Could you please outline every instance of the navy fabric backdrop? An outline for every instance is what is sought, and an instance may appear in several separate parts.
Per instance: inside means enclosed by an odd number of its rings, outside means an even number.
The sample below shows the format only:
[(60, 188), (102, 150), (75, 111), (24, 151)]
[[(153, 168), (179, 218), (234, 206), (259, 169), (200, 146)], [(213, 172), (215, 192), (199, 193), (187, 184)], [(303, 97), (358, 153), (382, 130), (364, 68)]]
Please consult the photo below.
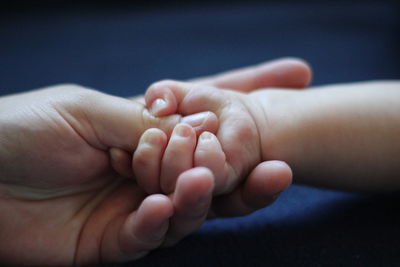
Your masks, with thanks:
[[(305, 58), (314, 68), (314, 85), (376, 79), (400, 79), (400, 39), (399, 6), (393, 1), (327, 2), (265, 1), (178, 3), (156, 2), (138, 6), (121, 2), (111, 4), (91, 2), (80, 4), (54, 6), (51, 2), (36, 6), (27, 6), (22, 1), (0, 11), (0, 95), (23, 91), (59, 83), (76, 83), (121, 96), (129, 96), (143, 93), (149, 83), (163, 78), (188, 79), (284, 56), (293, 56)], [(398, 194), (372, 195), (340, 192), (296, 185), (287, 190), (275, 204), (246, 217), (207, 221), (200, 230), (173, 248), (158, 250), (141, 260), (126, 265), (141, 266), (391, 266), (400, 266), (399, 240), (400, 236), (400, 203)]]

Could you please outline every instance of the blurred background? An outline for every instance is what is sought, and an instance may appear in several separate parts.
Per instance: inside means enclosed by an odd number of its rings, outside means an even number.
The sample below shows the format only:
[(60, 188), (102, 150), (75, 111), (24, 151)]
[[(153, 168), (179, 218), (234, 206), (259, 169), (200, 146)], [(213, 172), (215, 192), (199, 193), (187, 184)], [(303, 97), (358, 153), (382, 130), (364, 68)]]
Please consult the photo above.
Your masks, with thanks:
[(163, 78), (186, 79), (211, 74), (233, 68), (249, 65), (284, 56), (294, 56), (303, 58), (312, 64), (315, 72), (314, 85), (320, 84), (375, 79), (388, 79), (399, 78), (400, 39), (399, 28), (399, 7), (395, 1), (285, 1), (156, 1), (131, 2), (119, 1), (10, 1), (0, 10), (0, 92), (21, 91), (59, 83), (72, 82), (124, 96), (140, 93), (152, 82)]
[[(0, 95), (13, 93), (61, 83), (76, 83), (116, 95), (127, 96), (141, 94), (151, 82), (165, 78), (187, 79), (211, 74), (285, 56), (300, 57), (309, 62), (315, 71), (313, 85), (380, 79), (400, 79), (400, 10), (398, 1), (152, 1), (17, 1), (4, 2), (0, 8)], [(199, 231), (173, 248), (160, 250), (141, 260), (125, 265), (140, 266), (354, 266), (399, 266), (400, 204), (398, 194), (370, 195), (340, 192), (294, 185), (272, 206), (245, 217), (208, 221)]]

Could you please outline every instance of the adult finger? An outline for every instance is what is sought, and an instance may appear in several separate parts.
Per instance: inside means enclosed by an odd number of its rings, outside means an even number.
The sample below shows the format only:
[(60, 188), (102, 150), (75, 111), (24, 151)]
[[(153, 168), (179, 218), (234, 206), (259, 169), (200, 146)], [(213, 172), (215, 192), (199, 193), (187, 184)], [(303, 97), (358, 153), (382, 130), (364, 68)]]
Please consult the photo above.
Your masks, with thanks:
[[(59, 111), (73, 129), (91, 145), (96, 148), (103, 150), (107, 150), (110, 148), (115, 148), (130, 152), (134, 151), (143, 132), (150, 128), (159, 128), (169, 135), (176, 124), (182, 120), (182, 116), (176, 114), (159, 118), (150, 114), (143, 104), (123, 98), (105, 94), (84, 88), (80, 88), (71, 94), (72, 90), (66, 90), (71, 97)], [(196, 132), (208, 131), (215, 132), (218, 125), (218, 120), (213, 113), (204, 113), (200, 116), (199, 121), (193, 122)], [(186, 122), (191, 125), (191, 121)]]
[(205, 85), (209, 85), (220, 88), (226, 88), (246, 92), (261, 88), (271, 87), (290, 88), (303, 88), (308, 86), (312, 77), (312, 70), (308, 63), (303, 60), (296, 58), (283, 58), (266, 62), (256, 65), (238, 69), (207, 77), (195, 79), (192, 82)]
[(160, 246), (163, 242), (169, 226), (169, 220), (173, 213), (173, 206), (171, 200), (167, 197), (163, 195), (150, 195), (143, 201), (137, 210), (133, 212), (126, 218), (120, 218), (107, 227), (112, 229), (106, 233), (102, 241), (102, 260), (105, 262), (121, 262), (136, 259), (142, 257), (154, 249)]
[(211, 210), (210, 217), (219, 217), (242, 216), (264, 207), (274, 202), (278, 195), (290, 185), (292, 181), (292, 172), (289, 166), (285, 163), (281, 161), (267, 161), (261, 163), (257, 166), (253, 170), (243, 184), (233, 191), (232, 193), (215, 198)]
[(214, 186), (214, 177), (210, 170), (203, 167), (198, 167), (189, 170), (181, 174), (178, 179), (175, 192), (172, 197), (174, 208), (174, 214), (170, 221), (170, 226), (163, 246), (169, 246), (174, 244), (189, 234), (198, 229), (205, 219), (207, 215), (212, 198), (212, 194)]

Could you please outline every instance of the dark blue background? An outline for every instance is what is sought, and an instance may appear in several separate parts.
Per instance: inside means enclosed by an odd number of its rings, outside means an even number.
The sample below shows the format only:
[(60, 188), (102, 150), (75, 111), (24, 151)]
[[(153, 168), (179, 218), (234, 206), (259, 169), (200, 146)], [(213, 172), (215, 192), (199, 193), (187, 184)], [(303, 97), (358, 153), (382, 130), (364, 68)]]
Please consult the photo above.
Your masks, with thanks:
[[(314, 85), (376, 79), (400, 79), (400, 38), (399, 7), (395, 1), (304, 1), (300, 2), (292, 1), (179, 2), (168, 4), (163, 1), (137, 5), (124, 2), (90, 2), (55, 5), (49, 1), (36, 4), (20, 1), (0, 10), (0, 95), (61, 83), (77, 83), (120, 96), (129, 96), (143, 93), (149, 83), (163, 78), (185, 79), (214, 73), (284, 56), (293, 56), (305, 58), (314, 68)], [(399, 266), (400, 212), (399, 196), (395, 194), (371, 195), (339, 192), (294, 185), (275, 204), (246, 217), (207, 221), (199, 232), (189, 237), (175, 247), (154, 252), (148, 257), (131, 264), (137, 266), (373, 266)]]

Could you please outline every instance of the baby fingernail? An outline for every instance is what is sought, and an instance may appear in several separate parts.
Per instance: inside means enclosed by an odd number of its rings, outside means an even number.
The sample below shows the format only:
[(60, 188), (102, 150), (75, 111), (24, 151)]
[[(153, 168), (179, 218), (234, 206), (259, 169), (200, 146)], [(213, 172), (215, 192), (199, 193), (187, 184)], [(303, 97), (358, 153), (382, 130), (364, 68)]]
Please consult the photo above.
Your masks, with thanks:
[(205, 141), (207, 140), (211, 140), (213, 138), (213, 134), (210, 134), (212, 133), (205, 131), (207, 132), (203, 132), (200, 136), (200, 139)]
[(167, 107), (167, 103), (164, 99), (158, 98), (152, 103), (152, 104), (150, 111), (152, 114), (157, 116), (158, 113), (166, 107)]
[(188, 137), (190, 136), (192, 131), (191, 130), (190, 126), (186, 125), (184, 125), (180, 124), (176, 126), (175, 130), (176, 134), (177, 134), (182, 137)]
[(162, 142), (162, 136), (160, 136), (160, 134), (150, 129), (143, 135), (141, 142), (152, 145), (160, 145)]
[(203, 113), (199, 113), (187, 116), (183, 118), (182, 117), (182, 122), (191, 125), (192, 127), (196, 127), (201, 126), (208, 117), (209, 116), (209, 112), (201, 112)]

